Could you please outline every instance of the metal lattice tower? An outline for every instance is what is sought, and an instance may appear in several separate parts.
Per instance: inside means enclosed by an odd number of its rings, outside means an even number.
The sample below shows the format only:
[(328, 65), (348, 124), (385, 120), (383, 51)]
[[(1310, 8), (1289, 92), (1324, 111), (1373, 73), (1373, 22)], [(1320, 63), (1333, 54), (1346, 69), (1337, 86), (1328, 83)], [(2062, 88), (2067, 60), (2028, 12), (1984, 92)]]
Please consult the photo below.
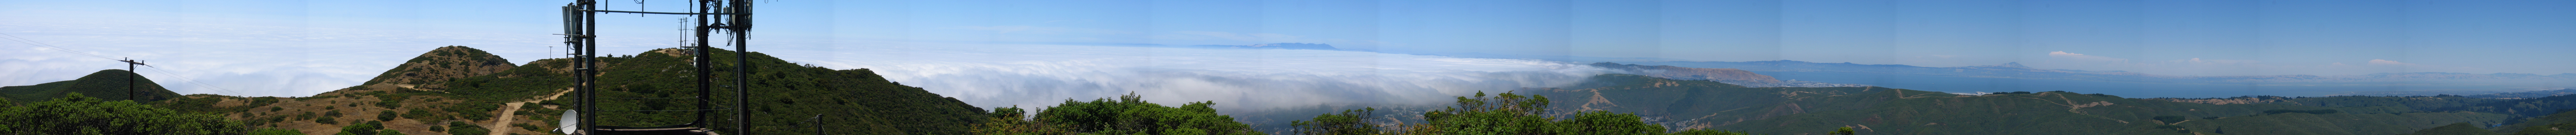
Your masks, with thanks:
[[(689, 15), (696, 19), (697, 25), (694, 29), (695, 43), (687, 47), (692, 49), (692, 61), (697, 70), (699, 100), (697, 104), (701, 110), (670, 110), (675, 111), (696, 111), (697, 116), (691, 126), (708, 131), (727, 131), (736, 134), (749, 134), (746, 126), (747, 112), (740, 107), (746, 104), (748, 67), (747, 58), (747, 33), (751, 27), (752, 2), (747, 0), (696, 0), (695, 11), (687, 13), (623, 11), (600, 10), (596, 0), (578, 0), (563, 7), (565, 31), (566, 45), (570, 46), (573, 70), (577, 74), (575, 86), (580, 99), (578, 109), (582, 112), (577, 117), (581, 134), (599, 133), (604, 130), (596, 122), (600, 110), (595, 105), (597, 97), (595, 78), (598, 74), (596, 18), (598, 14), (611, 13), (664, 14)], [(734, 67), (734, 84), (724, 86), (735, 90), (732, 107), (721, 109), (713, 109), (712, 91), (717, 86), (713, 79), (711, 46), (708, 39), (720, 30), (730, 38), (727, 43), (735, 47), (737, 62)], [(717, 128), (710, 117), (713, 112), (732, 109), (731, 128)]]

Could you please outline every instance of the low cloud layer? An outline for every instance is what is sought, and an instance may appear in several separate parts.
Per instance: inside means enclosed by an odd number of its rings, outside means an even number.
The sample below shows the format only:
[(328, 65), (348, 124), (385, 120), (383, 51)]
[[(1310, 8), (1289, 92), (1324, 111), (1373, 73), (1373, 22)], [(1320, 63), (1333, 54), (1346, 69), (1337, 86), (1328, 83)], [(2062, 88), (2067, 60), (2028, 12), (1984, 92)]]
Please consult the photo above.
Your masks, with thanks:
[(1054, 105), (1068, 99), (1085, 100), (1135, 93), (1155, 102), (1174, 104), (1199, 101), (1216, 101), (1220, 108), (1257, 109), (1323, 104), (1427, 104), (1450, 101), (1450, 96), (1467, 95), (1480, 91), (1501, 92), (1527, 87), (1554, 87), (1572, 84), (1588, 76), (1612, 72), (1601, 68), (1556, 61), (1505, 59), (1461, 58), (1345, 51), (1299, 50), (1245, 50), (1039, 45), (908, 44), (895, 46), (847, 46), (819, 51), (790, 50), (762, 51), (793, 61), (838, 69), (867, 68), (905, 85), (925, 88), (934, 93), (958, 98), (976, 106), (993, 107), (1019, 106), (1038, 107)]

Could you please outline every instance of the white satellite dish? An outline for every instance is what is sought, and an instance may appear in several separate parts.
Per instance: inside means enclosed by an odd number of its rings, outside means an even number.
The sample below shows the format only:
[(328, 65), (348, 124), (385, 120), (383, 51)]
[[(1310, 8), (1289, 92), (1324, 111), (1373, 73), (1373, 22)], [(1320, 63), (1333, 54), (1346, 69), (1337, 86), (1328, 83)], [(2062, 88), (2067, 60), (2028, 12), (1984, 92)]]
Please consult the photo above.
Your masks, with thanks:
[(571, 110), (566, 110), (562, 115), (560, 120), (558, 123), (558, 130), (564, 134), (571, 135), (575, 132), (580, 130), (574, 130), (579, 125), (578, 122), (577, 111)]

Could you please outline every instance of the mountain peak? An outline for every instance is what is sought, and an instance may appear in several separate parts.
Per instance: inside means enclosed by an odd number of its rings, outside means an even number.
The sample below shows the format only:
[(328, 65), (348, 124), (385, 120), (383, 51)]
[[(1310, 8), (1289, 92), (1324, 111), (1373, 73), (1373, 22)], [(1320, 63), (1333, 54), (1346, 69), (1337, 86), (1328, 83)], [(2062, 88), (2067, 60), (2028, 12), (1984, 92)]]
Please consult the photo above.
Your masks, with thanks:
[[(461, 46), (448, 46), (433, 49), (403, 63), (364, 83), (359, 87), (372, 87), (389, 89), (394, 88), (429, 89), (433, 90), (444, 89), (443, 85), (447, 80), (495, 73), (518, 66), (503, 58), (478, 49)], [(376, 86), (380, 84), (385, 86)]]

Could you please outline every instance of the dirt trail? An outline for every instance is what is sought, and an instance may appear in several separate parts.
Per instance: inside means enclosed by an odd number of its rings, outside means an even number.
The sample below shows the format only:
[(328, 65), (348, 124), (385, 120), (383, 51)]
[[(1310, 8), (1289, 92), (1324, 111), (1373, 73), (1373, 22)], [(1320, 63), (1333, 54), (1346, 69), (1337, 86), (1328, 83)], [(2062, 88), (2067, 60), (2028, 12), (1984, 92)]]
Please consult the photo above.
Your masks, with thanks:
[(505, 130), (502, 127), (508, 126), (508, 124), (513, 123), (516, 117), (515, 112), (525, 104), (540, 102), (546, 100), (553, 100), (573, 90), (569, 89), (563, 89), (556, 93), (540, 99), (534, 99), (525, 101), (506, 103), (500, 112), (501, 114), (493, 124), (483, 126), (490, 131), (489, 135), (508, 135), (508, 131), (514, 131), (512, 130)]

